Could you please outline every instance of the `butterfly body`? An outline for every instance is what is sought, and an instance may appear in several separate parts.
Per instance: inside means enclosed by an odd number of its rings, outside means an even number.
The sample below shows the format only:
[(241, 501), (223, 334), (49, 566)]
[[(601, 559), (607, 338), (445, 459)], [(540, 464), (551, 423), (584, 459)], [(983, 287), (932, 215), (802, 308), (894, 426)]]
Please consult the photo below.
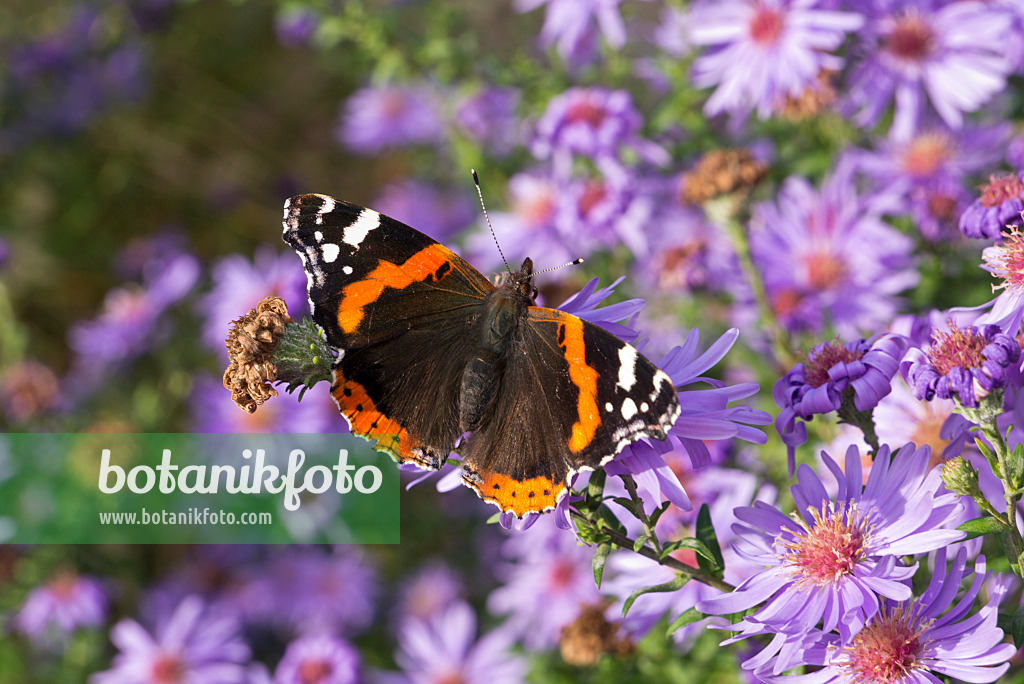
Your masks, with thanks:
[(515, 515), (551, 510), (566, 491), (571, 474), (603, 465), (630, 443), (644, 437), (664, 438), (681, 410), (672, 381), (632, 347), (601, 328), (565, 312), (536, 306), (531, 259), (496, 287), (457, 254), (410, 227), (369, 210), (322, 195), (300, 195), (285, 203), (284, 240), (297, 251), (304, 263), (313, 318), (339, 353), (331, 393), (354, 433), (376, 442), (376, 448), (422, 468), (438, 470), (457, 447), (463, 460), (463, 482), (484, 499)]

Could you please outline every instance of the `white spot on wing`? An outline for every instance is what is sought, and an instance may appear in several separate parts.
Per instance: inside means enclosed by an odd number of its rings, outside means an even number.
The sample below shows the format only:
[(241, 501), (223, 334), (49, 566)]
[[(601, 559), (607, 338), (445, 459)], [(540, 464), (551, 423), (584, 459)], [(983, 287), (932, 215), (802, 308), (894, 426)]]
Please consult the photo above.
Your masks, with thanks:
[(619, 360), (620, 364), (617, 385), (626, 391), (630, 391), (636, 381), (636, 366), (638, 357), (638, 353), (635, 348), (627, 344), (619, 350)]
[(318, 225), (322, 225), (323, 223), (323, 215), (318, 213), (315, 219), (315, 224)]
[(315, 231), (314, 236), (317, 242), (319, 242), (323, 240), (323, 235), (321, 231)]
[(340, 253), (340, 249), (338, 245), (331, 243), (322, 245), (322, 253), (324, 262), (328, 263), (332, 263), (336, 260)]
[(353, 268), (350, 266), (345, 265), (342, 270), (344, 274), (349, 275), (353, 274)]
[(323, 204), (317, 211), (318, 214), (325, 214), (334, 211), (336, 204), (335, 200), (333, 198), (323, 195), (318, 196), (323, 200)]
[(646, 413), (649, 409), (650, 408), (648, 403), (647, 402), (643, 402), (640, 406), (640, 411)]
[(344, 233), (343, 241), (348, 244), (354, 247), (358, 247), (365, 238), (369, 232), (377, 228), (380, 224), (380, 215), (375, 211), (368, 209), (363, 209), (355, 222), (345, 228)]
[(628, 420), (637, 414), (637, 407), (635, 403), (632, 399), (627, 397), (622, 406), (621, 412), (624, 419)]
[(614, 407), (612, 403), (608, 401), (605, 405), (605, 409), (608, 413), (609, 412), (613, 411)]

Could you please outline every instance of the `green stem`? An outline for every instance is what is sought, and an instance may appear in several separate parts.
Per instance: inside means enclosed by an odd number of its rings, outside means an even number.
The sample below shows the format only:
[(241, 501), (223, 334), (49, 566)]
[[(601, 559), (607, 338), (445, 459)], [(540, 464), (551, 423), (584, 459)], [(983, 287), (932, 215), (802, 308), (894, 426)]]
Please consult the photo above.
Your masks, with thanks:
[(982, 421), (980, 426), (982, 434), (991, 446), (997, 460), (997, 470), (1004, 487), (1004, 495), (1007, 506), (1006, 519), (998, 518), (1006, 524), (1008, 541), (1011, 546), (1010, 561), (1016, 574), (1024, 576), (1024, 568), (1021, 563), (1024, 552), (1024, 540), (1017, 525), (1016, 512), (1021, 495), (1009, 480), (1010, 475), (1009, 452), (997, 426), (994, 416)]

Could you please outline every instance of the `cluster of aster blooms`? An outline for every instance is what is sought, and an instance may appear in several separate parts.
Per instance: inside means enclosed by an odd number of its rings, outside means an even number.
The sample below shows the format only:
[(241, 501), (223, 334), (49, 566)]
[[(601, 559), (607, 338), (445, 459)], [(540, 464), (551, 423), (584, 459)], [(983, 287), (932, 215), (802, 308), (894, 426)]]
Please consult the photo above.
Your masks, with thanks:
[[(581, 473), (554, 513), (482, 527), (491, 510), (463, 488), (452, 466), (433, 483), (444, 499), (423, 517), (443, 529), (446, 554), (345, 548), (198, 548), (134, 559), (149, 570), (133, 587), (99, 549), (53, 557), (0, 549), (0, 617), (33, 659), (71, 664), (87, 635), (106, 635), (93, 684), (345, 684), (356, 681), (513, 684), (545, 669), (533, 655), (559, 650), (565, 662), (586, 667), (609, 655), (624, 660), (645, 637), (669, 636), (680, 659), (701, 638), (727, 641), (750, 681), (876, 682), (996, 681), (1016, 651), (995, 621), (1005, 596), (1017, 601), (1023, 544), (1016, 516), (1024, 476), (1020, 332), (1024, 303), (1024, 151), (1018, 84), (1024, 65), (1024, 7), (1018, 0), (700, 0), (684, 3), (631, 0), (511, 0), (506, 43), (524, 37), (514, 67), (487, 53), (456, 63), (470, 43), (390, 46), (417, 3), (381, 3), (381, 17), (368, 17), (363, 2), (342, 3), (338, 14), (314, 4), (280, 3), (274, 27), (281, 54), (311, 61), (340, 52), (354, 64), (371, 64), (332, 122), (337, 150), (388, 181), (375, 198), (351, 197), (456, 248), (481, 270), (501, 268), (500, 256), (467, 191), (470, 166), (478, 167), (501, 249), (549, 267), (581, 257), (627, 279), (572, 287), (578, 268), (538, 277), (542, 301), (591, 321), (641, 348), (679, 387), (682, 413), (665, 442), (638, 441), (598, 473)], [(247, 253), (204, 254), (195, 246), (216, 243), (179, 225), (152, 236), (126, 236), (114, 261), (120, 282), (65, 331), (68, 363), (45, 365), (0, 327), (0, 416), (5, 427), (31, 430), (151, 429), (205, 432), (341, 432), (346, 425), (323, 393), (281, 393), (249, 414), (236, 409), (215, 371), (228, 325), (270, 294), (283, 298), (296, 321), (308, 315), (302, 263), (276, 240), (280, 199), (307, 189), (343, 196), (347, 187), (296, 187), (295, 178), (266, 202), (266, 242)], [(124, 3), (136, 21), (103, 22), (104, 10), (79, 10), (59, 32), (26, 42), (9, 55), (10, 73), (0, 77), (0, 155), (13, 154), (53, 135), (78, 135), (122, 105), (146, 96), (147, 32), (203, 9), (166, 0)], [(16, 285), (34, 258), (29, 237), (0, 240), (0, 316), (8, 316), (6, 278)], [(976, 517), (990, 521), (1006, 547), (957, 529)], [(137, 384), (146, 419), (123, 409), (123, 386)], [(252, 382), (262, 400), (273, 393), (262, 374)], [(998, 297), (973, 298), (992, 276)], [(0, 484), (14, 470), (0, 447)], [(781, 445), (760, 429), (773, 421), (771, 408)]]

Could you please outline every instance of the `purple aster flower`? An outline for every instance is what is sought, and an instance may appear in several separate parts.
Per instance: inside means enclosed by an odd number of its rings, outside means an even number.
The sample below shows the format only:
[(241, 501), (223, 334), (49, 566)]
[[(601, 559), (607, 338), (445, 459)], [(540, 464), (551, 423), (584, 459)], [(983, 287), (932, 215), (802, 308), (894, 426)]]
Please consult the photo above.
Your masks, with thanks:
[(962, 453), (968, 440), (972, 436), (969, 430), (973, 424), (962, 416), (954, 412), (955, 404), (951, 400), (936, 398), (929, 402), (921, 402), (902, 379), (898, 376), (893, 379), (892, 392), (880, 401), (874, 415), (876, 433), (881, 443), (895, 445), (914, 444), (931, 448), (933, 466)]
[(667, 6), (662, 8), (660, 22), (655, 30), (653, 38), (655, 44), (669, 55), (678, 59), (687, 55), (691, 51), (692, 43), (689, 33), (690, 17), (686, 11), (675, 7)]
[(376, 572), (359, 554), (343, 546), (337, 546), (330, 555), (315, 547), (298, 547), (288, 554), (275, 555), (262, 567), (254, 569), (253, 576), (237, 595), (236, 600), (247, 621), (276, 626), (298, 634), (350, 634), (363, 630), (371, 624), (374, 614), (378, 588)]
[(1018, 227), (1014, 226), (1007, 231), (1003, 241), (983, 250), (983, 268), (1002, 281), (993, 288), (1002, 292), (991, 304), (991, 309), (974, 322), (979, 325), (988, 324), (998, 325), (1008, 335), (1015, 336), (1019, 330), (1024, 312), (1024, 234)]
[(659, 164), (667, 163), (668, 156), (665, 150), (653, 143), (640, 138), (639, 133), (643, 120), (629, 93), (623, 90), (612, 91), (601, 88), (572, 88), (551, 99), (536, 126), (532, 148), (534, 154), (541, 159), (552, 158), (556, 175), (567, 179), (571, 174), (573, 154), (593, 159), (605, 175), (623, 177), (619, 155), (622, 149), (631, 149), (648, 162)]
[(76, 629), (97, 627), (103, 624), (107, 613), (107, 594), (96, 579), (71, 572), (61, 572), (44, 585), (36, 587), (29, 592), (14, 619), (13, 625), (16, 630), (36, 641), (56, 631), (58, 638), (63, 638)]
[(857, 34), (862, 58), (854, 65), (847, 90), (850, 110), (858, 110), (855, 120), (861, 126), (873, 126), (884, 114), (890, 103), (895, 102), (895, 114), (890, 134), (895, 139), (908, 139), (917, 129), (928, 103), (951, 128), (962, 127), (963, 113), (977, 110), (995, 94), (1001, 91), (1012, 68), (1002, 51), (1011, 27), (1010, 17), (1003, 11), (976, 2), (941, 2), (937, 0), (920, 0), (911, 4), (888, 2), (884, 0), (863, 0), (857, 3), (868, 16), (868, 24)]
[(356, 92), (346, 101), (335, 136), (350, 149), (358, 154), (371, 155), (387, 149), (418, 144), (436, 144), (442, 140), (444, 133), (437, 93), (430, 85), (414, 84), (367, 87)]
[(546, 516), (529, 529), (512, 535), (502, 545), (502, 555), (505, 560), (495, 571), (504, 584), (489, 595), (487, 606), (491, 613), (509, 616), (503, 626), (529, 649), (538, 651), (557, 644), (561, 628), (577, 618), (583, 605), (598, 603), (601, 599), (593, 579), (591, 550), (578, 545), (576, 538), (558, 528), (550, 516)]
[(1024, 218), (1021, 214), (1024, 210), (1024, 170), (1018, 174), (1011, 174), (999, 177), (992, 176), (987, 184), (981, 187), (981, 196), (972, 203), (961, 215), (959, 225), (961, 232), (967, 237), (980, 239), (999, 240), (1009, 227), (1024, 227)]
[(635, 180), (617, 175), (574, 179), (568, 183), (565, 194), (561, 199), (555, 219), (556, 227), (567, 244), (575, 246), (578, 255), (587, 255), (602, 249), (609, 249), (621, 244), (626, 246), (633, 254), (644, 255), (651, 250), (643, 227), (650, 222), (654, 209), (654, 202), (650, 197), (638, 191)]
[(914, 573), (916, 566), (904, 567), (898, 557), (936, 550), (963, 537), (965, 533), (944, 527), (961, 508), (956, 496), (944, 490), (937, 470), (929, 470), (930, 450), (907, 445), (891, 456), (888, 444), (880, 447), (865, 485), (862, 474), (860, 452), (854, 447), (847, 451), (844, 469), (824, 453), (825, 464), (838, 482), (838, 496), (830, 498), (822, 481), (806, 464), (798, 468), (798, 483), (791, 488), (796, 506), (795, 519), (764, 503), (737, 510), (737, 551), (765, 569), (737, 587), (736, 591), (701, 601), (696, 608), (706, 614), (725, 615), (762, 606), (731, 629), (744, 632), (734, 639), (762, 633), (777, 633), (787, 642), (820, 625), (826, 633), (838, 628), (844, 645), (879, 611), (881, 597), (903, 602), (912, 596), (906, 582)]
[(717, 86), (703, 109), (710, 117), (725, 111), (743, 117), (755, 108), (760, 118), (767, 118), (784, 104), (788, 97), (797, 98), (808, 88), (815, 87), (821, 71), (840, 71), (844, 60), (830, 53), (841, 45), (848, 32), (857, 30), (863, 23), (863, 18), (856, 14), (820, 9), (817, 0), (728, 0), (695, 4), (690, 11), (689, 26), (691, 43), (710, 49), (693, 63), (693, 82), (699, 88)]
[(287, 304), (290, 315), (297, 320), (308, 315), (306, 278), (301, 264), (295, 260), (293, 253), (280, 253), (272, 247), (265, 245), (257, 248), (252, 261), (241, 255), (234, 254), (223, 257), (211, 267), (213, 284), (210, 292), (199, 302), (199, 310), (204, 319), (203, 339), (211, 349), (217, 350), (226, 357), (224, 338), (232, 321), (256, 306), (263, 298), (274, 295), (283, 298)]
[(756, 205), (750, 227), (752, 259), (763, 275), (769, 301), (781, 321), (789, 330), (820, 332), (830, 323), (839, 335), (850, 338), (860, 337), (861, 329), (877, 330), (890, 321), (898, 309), (897, 293), (914, 286), (920, 278), (911, 255), (914, 242), (881, 220), (883, 203), (859, 195), (849, 172), (852, 167), (841, 163), (839, 169), (816, 190), (804, 179), (792, 177), (785, 182), (775, 202), (764, 202)]
[(455, 234), (469, 226), (476, 218), (477, 206), (461, 195), (445, 194), (429, 184), (413, 180), (408, 180), (386, 186), (373, 205), (381, 213), (412, 226), (436, 240), (440, 242), (446, 242)]
[(455, 120), (461, 131), (477, 142), (485, 146), (490, 155), (503, 156), (519, 145), (523, 144), (522, 125), (517, 116), (520, 100), (520, 91), (514, 88), (491, 86), (485, 86), (478, 92), (462, 100), (458, 105), (455, 112)]
[(547, 47), (554, 44), (562, 57), (570, 61), (582, 53), (592, 37), (592, 23), (596, 23), (609, 46), (617, 50), (626, 43), (626, 30), (619, 11), (619, 5), (623, 0), (515, 0), (515, 8), (520, 12), (528, 12), (546, 4), (547, 8), (544, 24), (541, 30), (540, 41), (542, 46)]
[(295, 7), (283, 10), (276, 16), (274, 24), (275, 33), (279, 42), (284, 46), (290, 48), (299, 48), (308, 46), (315, 35), (320, 23), (320, 17), (310, 9), (301, 7)]
[(357, 652), (343, 640), (327, 635), (302, 636), (289, 644), (275, 671), (274, 684), (355, 684), (360, 681), (359, 672), (360, 660)]
[(441, 562), (431, 562), (419, 568), (410, 576), (405, 577), (399, 584), (398, 597), (395, 607), (395, 616), (402, 620), (410, 618), (426, 621), (439, 614), (447, 607), (458, 600), (462, 592), (462, 583), (450, 567)]
[(158, 626), (153, 635), (135, 621), (126, 619), (116, 624), (111, 631), (111, 639), (120, 652), (114, 659), (111, 669), (94, 675), (90, 680), (91, 684), (167, 684), (171, 682), (191, 682), (206, 684), (246, 684), (246, 664), (250, 657), (249, 649), (239, 635), (240, 626), (232, 616), (208, 610), (201, 599), (192, 595), (183, 600), (169, 617)]
[(805, 424), (796, 420), (809, 421), (816, 415), (840, 410), (851, 397), (845, 395), (852, 393), (853, 406), (858, 412), (871, 411), (891, 390), (891, 382), (908, 347), (908, 340), (902, 336), (887, 334), (867, 340), (861, 339), (843, 346), (837, 342), (818, 345), (807, 354), (805, 361), (797, 364), (773, 386), (773, 398), (781, 410), (776, 421), (778, 432), (787, 445), (790, 475), (795, 467), (795, 447), (806, 442), (807, 437)]
[(734, 277), (738, 269), (730, 241), (725, 239), (720, 229), (713, 225), (698, 209), (672, 207), (655, 215), (646, 228), (647, 239), (652, 246), (647, 255), (640, 255), (634, 266), (635, 276), (651, 290), (672, 293), (696, 290), (723, 291)]
[[(770, 658), (774, 649), (763, 652), (743, 665), (766, 682), (798, 681), (808, 684), (824, 684), (854, 682), (885, 684), (927, 684), (939, 681), (937, 675), (980, 684), (996, 682), (1009, 668), (1008, 660), (1017, 652), (1013, 644), (1003, 643), (1004, 633), (997, 625), (998, 608), (1011, 585), (1012, 579), (986, 573), (985, 556), (978, 556), (969, 589), (959, 601), (954, 601), (961, 583), (971, 575), (967, 567), (967, 551), (961, 548), (947, 569), (946, 549), (939, 549), (934, 572), (927, 588), (920, 597), (898, 601), (884, 600), (877, 614), (847, 643), (834, 634), (813, 630), (802, 638), (799, 646)], [(983, 585), (990, 576), (987, 601), (977, 613), (969, 615)], [(800, 666), (821, 667), (798, 677), (780, 676), (781, 672)]]
[(935, 242), (942, 240), (953, 241), (962, 240), (962, 236), (958, 228), (958, 219), (971, 203), (971, 197), (960, 181), (947, 178), (924, 183), (910, 189), (908, 196), (910, 214), (922, 236), (927, 240)]
[(308, 395), (300, 403), (297, 392), (289, 393), (280, 388), (278, 396), (260, 406), (259, 410), (251, 414), (240, 410), (230, 399), (220, 378), (200, 375), (194, 379), (194, 386), (189, 402), (192, 414), (192, 430), (198, 433), (301, 433), (349, 432), (347, 425), (331, 402), (317, 401), (313, 395)]
[(455, 682), (462, 684), (519, 684), (524, 681), (528, 669), (525, 661), (511, 651), (510, 639), (505, 631), (494, 631), (476, 641), (476, 617), (471, 607), (463, 602), (455, 602), (429, 620), (409, 619), (403, 626), (398, 637), (399, 649), (394, 659), (405, 675), (386, 680), (411, 684), (444, 684)]

